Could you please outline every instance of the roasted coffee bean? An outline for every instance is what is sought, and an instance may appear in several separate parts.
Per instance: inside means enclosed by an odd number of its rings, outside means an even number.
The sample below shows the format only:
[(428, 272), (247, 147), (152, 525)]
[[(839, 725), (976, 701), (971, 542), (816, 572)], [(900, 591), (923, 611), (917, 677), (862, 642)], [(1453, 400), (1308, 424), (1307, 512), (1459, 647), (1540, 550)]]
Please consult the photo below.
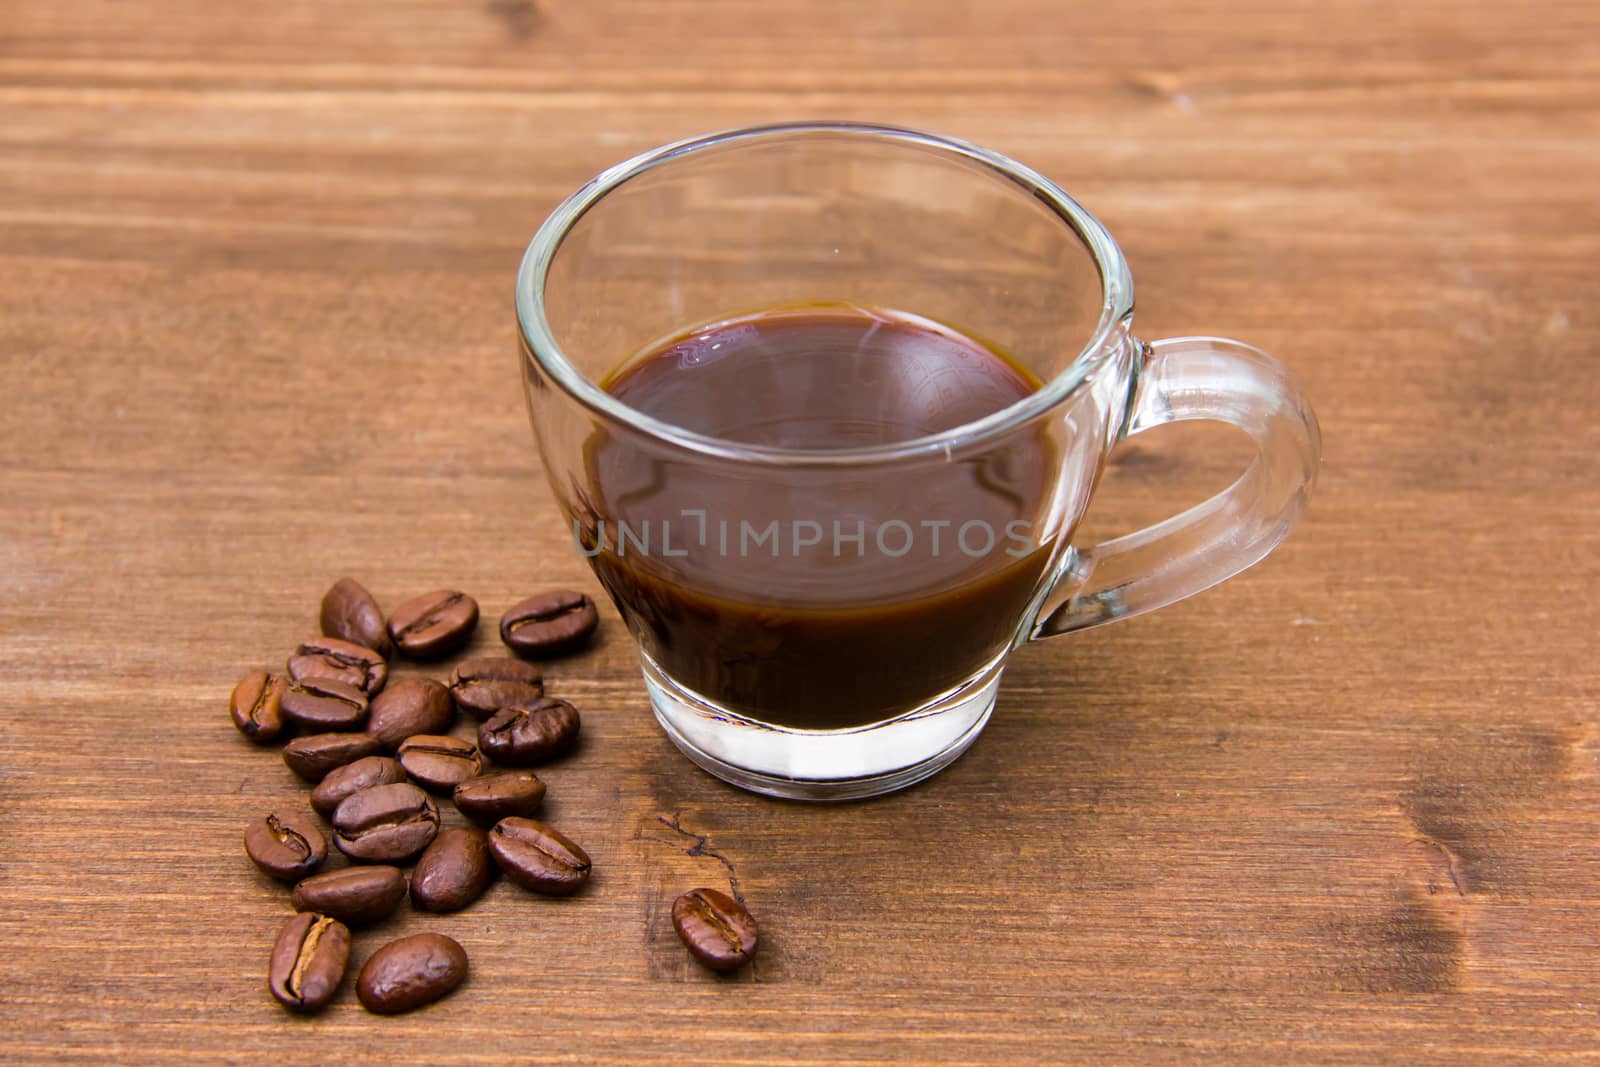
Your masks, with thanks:
[(274, 813), (250, 823), (244, 834), (244, 846), (249, 856), (262, 871), (279, 880), (293, 882), (313, 873), (327, 856), (326, 841), (315, 821), (304, 812)]
[(446, 735), (413, 735), (400, 744), (397, 755), (399, 764), (413, 781), (432, 792), (441, 793), (450, 792), (459, 784), (483, 771), (483, 759), (476, 747), (470, 742)]
[(432, 659), (445, 656), (457, 650), (470, 640), (478, 620), (479, 609), (476, 600), (464, 593), (452, 590), (436, 590), (408, 600), (395, 608), (389, 617), (388, 630), (395, 647), (403, 654), (414, 659)]
[(393, 863), (409, 859), (430, 844), (438, 832), (440, 817), (434, 801), (423, 791), (407, 782), (372, 787), (346, 798), (335, 811), (332, 820), (336, 832), (335, 844), (348, 856), (359, 861)]
[(499, 868), (509, 879), (526, 888), (549, 896), (564, 896), (576, 892), (589, 878), (592, 863), (584, 850), (550, 826), (531, 818), (509, 817), (500, 821), (489, 833), (490, 847)]
[(503, 708), (478, 728), (479, 748), (494, 762), (508, 766), (527, 766), (563, 753), (576, 741), (581, 726), (579, 712), (568, 702), (553, 698), (541, 698), (526, 708)]
[(752, 959), (757, 947), (757, 926), (749, 911), (737, 900), (717, 890), (701, 888), (689, 891), (676, 899), (672, 911), (673, 924), (683, 943), (702, 964), (715, 971), (729, 971)]
[(307, 781), (316, 782), (335, 769), (380, 751), (380, 741), (367, 733), (322, 733), (299, 737), (288, 742), (283, 751), (284, 762), (298, 776)]
[(454, 722), (454, 707), (448, 691), (444, 685), (430, 678), (410, 677), (398, 680), (372, 700), (366, 731), (375, 736), (385, 750), (392, 750), (408, 737), (418, 734), (445, 734)]
[(451, 938), (435, 933), (421, 933), (399, 939), (383, 946), (373, 953), (360, 972), (357, 984), (357, 997), (368, 1011), (379, 1014), (394, 1014), (409, 1011), (440, 999), (458, 987), (467, 976), (468, 958), (462, 946)]
[(342, 923), (328, 916), (311, 912), (303, 912), (292, 917), (278, 935), (271, 954), (269, 966), (269, 988), (274, 997), (289, 1010), (297, 1012), (314, 1012), (325, 1006), (335, 995), (344, 975), (350, 947), (350, 933)]
[(263, 671), (254, 671), (242, 678), (233, 690), (230, 700), (230, 714), (237, 729), (252, 741), (263, 744), (274, 740), (282, 731), (284, 724), (281, 700), (289, 684), (280, 676)]
[(431, 912), (452, 912), (468, 906), (488, 888), (494, 872), (486, 833), (475, 827), (443, 830), (419, 859), (412, 875), (410, 894), (415, 908)]
[(329, 772), (312, 792), (310, 798), (311, 806), (324, 817), (330, 817), (344, 799), (360, 791), (377, 786), (406, 781), (406, 773), (396, 759), (380, 756), (368, 756)]
[(480, 721), (486, 720), (502, 708), (527, 706), (543, 696), (542, 672), (536, 665), (502, 656), (466, 659), (456, 667), (451, 675), (449, 689), (457, 708)]
[(545, 784), (530, 771), (505, 771), (468, 779), (455, 787), (453, 798), (457, 808), (465, 817), (483, 825), (490, 825), (509, 816), (531, 816), (537, 814), (542, 805), (546, 790)]
[(368, 698), (359, 688), (331, 679), (309, 677), (290, 686), (282, 697), (281, 706), (286, 718), (303, 727), (324, 731), (357, 730), (364, 724), (368, 714)]
[(520, 655), (536, 658), (548, 657), (576, 649), (589, 640), (599, 623), (595, 602), (585, 594), (568, 590), (555, 590), (532, 596), (518, 603), (505, 613), (500, 620), (500, 635), (505, 644)]
[(338, 681), (355, 688), (370, 698), (382, 689), (388, 677), (388, 666), (383, 657), (372, 649), (334, 637), (319, 636), (300, 643), (287, 660), (286, 668), (292, 680), (301, 682), (314, 678)]
[(299, 911), (315, 911), (350, 924), (364, 924), (378, 921), (391, 914), (406, 896), (408, 884), (403, 873), (395, 866), (359, 866), (330, 871), (303, 879), (294, 886), (291, 896), (292, 906)]
[(350, 577), (344, 577), (334, 584), (322, 598), (319, 621), (322, 634), (370, 648), (386, 659), (392, 651), (383, 614), (375, 599), (364, 587)]

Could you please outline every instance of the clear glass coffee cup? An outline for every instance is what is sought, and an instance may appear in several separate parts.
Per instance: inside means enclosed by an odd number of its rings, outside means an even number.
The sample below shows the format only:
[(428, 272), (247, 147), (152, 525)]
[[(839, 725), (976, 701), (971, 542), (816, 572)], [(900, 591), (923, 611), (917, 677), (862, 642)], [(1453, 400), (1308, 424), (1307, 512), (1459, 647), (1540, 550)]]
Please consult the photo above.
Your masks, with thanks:
[[(815, 122), (734, 130), (665, 146), (606, 170), (561, 204), (533, 237), (516, 280), (525, 396), (553, 497), (636, 642), (652, 709), (671, 740), (701, 768), (744, 789), (796, 799), (851, 799), (900, 789), (939, 771), (972, 744), (991, 715), (1008, 654), (1022, 644), (1145, 613), (1201, 591), (1257, 563), (1279, 544), (1307, 505), (1320, 459), (1319, 428), (1308, 400), (1283, 366), (1247, 343), (1209, 336), (1142, 341), (1132, 333), (1133, 287), (1127, 263), (1105, 227), (1062, 190), (1031, 168), (970, 143), (902, 128)], [(740, 331), (805, 325), (821, 317), (876, 316), (896, 338), (960, 339), (972, 359), (977, 343), (1031, 384), (1014, 399), (956, 425), (863, 443), (848, 434), (799, 446), (720, 434), (624, 400), (617, 375), (643, 358), (669, 358), (692, 370)], [(1196, 418), (1236, 425), (1255, 443), (1253, 459), (1230, 489), (1157, 525), (1098, 545), (1076, 545), (1073, 535), (1118, 441), (1158, 425)], [(870, 357), (823, 370), (803, 344), (782, 352), (785, 381), (827, 384), (830, 401), (883, 385)], [(924, 404), (972, 402), (941, 366), (896, 388)], [(807, 410), (809, 387), (779, 396), (787, 419), (838, 419), (836, 410)], [(774, 399), (734, 394), (714, 398), (732, 411)]]

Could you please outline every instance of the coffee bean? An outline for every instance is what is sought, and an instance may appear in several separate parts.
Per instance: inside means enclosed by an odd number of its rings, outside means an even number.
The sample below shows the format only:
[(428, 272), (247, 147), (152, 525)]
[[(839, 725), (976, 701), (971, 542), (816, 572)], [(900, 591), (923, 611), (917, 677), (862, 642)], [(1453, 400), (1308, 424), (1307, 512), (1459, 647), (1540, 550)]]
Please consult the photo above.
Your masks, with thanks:
[(490, 825), (509, 816), (533, 816), (540, 810), (546, 791), (546, 785), (530, 771), (507, 771), (471, 778), (455, 786), (453, 798), (458, 810), (469, 819), (484, 825)]
[(456, 785), (482, 772), (484, 760), (476, 747), (470, 742), (446, 735), (413, 735), (400, 744), (397, 756), (399, 764), (413, 781), (432, 792), (443, 793), (452, 791)]
[(398, 680), (372, 700), (366, 731), (375, 736), (384, 749), (392, 750), (408, 737), (417, 734), (445, 734), (454, 722), (454, 707), (448, 691), (444, 685), (430, 678), (411, 677)]
[(486, 891), (494, 872), (486, 833), (475, 827), (443, 830), (419, 859), (412, 876), (410, 892), (414, 906), (423, 911), (436, 912), (453, 912), (468, 906)]
[(375, 922), (391, 914), (406, 896), (408, 884), (403, 873), (395, 866), (364, 866), (344, 868), (319, 874), (303, 879), (294, 886), (291, 896), (292, 906), (299, 911), (314, 911), (351, 924), (363, 924)]
[(279, 880), (292, 882), (312, 873), (321, 865), (327, 854), (326, 842), (316, 822), (307, 814), (300, 812), (279, 813), (273, 812), (251, 823), (244, 833), (244, 845), (248, 855), (262, 871)]
[(440, 999), (458, 987), (468, 974), (468, 959), (462, 946), (451, 938), (435, 933), (421, 933), (402, 938), (385, 945), (372, 954), (360, 972), (357, 984), (357, 997), (368, 1011), (379, 1014), (394, 1014), (409, 1011)]
[(237, 729), (251, 740), (259, 744), (270, 742), (280, 734), (285, 724), (280, 702), (289, 685), (283, 677), (263, 671), (254, 671), (242, 678), (236, 685), (230, 697), (230, 714)]
[(740, 902), (715, 889), (695, 889), (681, 895), (673, 905), (672, 918), (675, 929), (691, 953), (705, 966), (716, 971), (729, 971), (752, 959), (757, 947), (757, 928), (754, 918)]
[(298, 737), (288, 742), (283, 751), (284, 762), (298, 776), (308, 781), (317, 782), (334, 769), (378, 752), (382, 747), (376, 738), (367, 733), (323, 733)]
[(316, 677), (310, 677), (290, 685), (280, 701), (285, 718), (303, 727), (325, 731), (358, 730), (368, 716), (368, 702), (364, 693), (358, 688), (336, 680)]
[(451, 674), (449, 689), (458, 709), (482, 721), (490, 717), (501, 708), (525, 706), (543, 697), (542, 673), (537, 666), (515, 659), (499, 657), (465, 659)]
[(576, 741), (581, 726), (579, 712), (568, 702), (553, 698), (542, 698), (527, 708), (503, 708), (478, 728), (479, 747), (492, 761), (507, 766), (526, 766), (563, 753)]
[(500, 620), (500, 634), (504, 643), (519, 655), (542, 658), (576, 649), (589, 640), (598, 625), (598, 613), (594, 601), (585, 594), (568, 590), (555, 590), (532, 596), (518, 603), (505, 613)]
[(380, 785), (404, 782), (407, 776), (400, 764), (392, 758), (380, 756), (368, 756), (329, 772), (312, 792), (310, 798), (311, 806), (324, 817), (330, 817), (344, 799), (360, 791)]
[(409, 783), (395, 783), (366, 789), (345, 799), (335, 811), (332, 820), (336, 832), (335, 843), (342, 852), (358, 861), (393, 863), (408, 859), (420, 852), (433, 840), (438, 831), (440, 818), (436, 805), (426, 793)]
[(334, 584), (322, 598), (319, 621), (323, 634), (370, 648), (386, 659), (392, 651), (382, 610), (370, 593), (351, 577), (344, 577)]
[(490, 848), (499, 867), (509, 879), (526, 888), (549, 896), (564, 896), (574, 893), (587, 882), (592, 864), (584, 850), (550, 826), (531, 818), (509, 817), (500, 821), (489, 833)]
[(286, 668), (291, 679), (299, 683), (313, 678), (337, 681), (356, 688), (369, 697), (380, 691), (387, 680), (388, 667), (383, 657), (372, 649), (333, 637), (318, 636), (300, 643), (287, 660)]
[(273, 996), (289, 1010), (304, 1013), (320, 1010), (333, 998), (342, 980), (348, 959), (350, 940), (348, 928), (334, 918), (311, 912), (302, 912), (289, 920), (276, 939), (269, 962), (269, 988)]
[(442, 657), (456, 651), (470, 640), (478, 620), (478, 605), (474, 599), (462, 592), (450, 590), (436, 590), (408, 600), (395, 608), (389, 618), (388, 628), (391, 639), (401, 653), (413, 659), (430, 659)]

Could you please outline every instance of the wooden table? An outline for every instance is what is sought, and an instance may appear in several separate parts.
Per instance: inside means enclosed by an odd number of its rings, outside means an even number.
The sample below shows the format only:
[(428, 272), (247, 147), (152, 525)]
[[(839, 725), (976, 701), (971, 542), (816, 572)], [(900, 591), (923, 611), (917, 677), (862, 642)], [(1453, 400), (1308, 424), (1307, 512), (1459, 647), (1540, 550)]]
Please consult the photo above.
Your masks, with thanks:
[[(0, 490), (0, 1060), (313, 1062), (377, 1058), (588, 1063), (1521, 1062), (1600, 1057), (1600, 670), (1600, 376), (1596, 265), (1600, 250), (1600, 15), (1591, 4), (1293, 2), (1273, 5), (892, 2), (544, 0), (231, 3), (9, 0), (0, 11), (0, 347), (6, 387)], [(448, 931), (472, 953), (470, 985), (445, 1003), (406, 1018), (369, 1017), (349, 994), (318, 1019), (290, 1019), (265, 993), (265, 954), (289, 907), (238, 848), (247, 819), (302, 792), (275, 755), (243, 743), (223, 710), (233, 680), (311, 632), (317, 597), (340, 573), (358, 574), (386, 604), (440, 584), (473, 591), (491, 618), (524, 592), (561, 583), (595, 589), (542, 484), (516, 384), (509, 288), (521, 249), (549, 207), (597, 169), (669, 138), (745, 123), (814, 116), (876, 119), (937, 129), (992, 145), (1057, 177), (1120, 235), (1139, 282), (1141, 334), (1233, 333), (1281, 354), (1310, 388), (1326, 435), (1324, 475), (1309, 518), (1269, 562), (1223, 588), (1147, 618), (1019, 653), (986, 736), (932, 783), (877, 802), (827, 808), (770, 802), (726, 788), (680, 759), (651, 721), (631, 648), (609, 608), (598, 647), (553, 669), (554, 686), (585, 709), (585, 753), (550, 770), (551, 819), (589, 847), (599, 872), (585, 897), (550, 902), (502, 884), (466, 913), (399, 920), (357, 936), (355, 961), (401, 929)], [(1091, 522), (1095, 536), (1149, 522), (1222, 486), (1239, 467), (1238, 441), (1203, 429), (1144, 437), (1121, 453)], [(667, 909), (676, 892), (733, 876), (764, 924), (759, 967), (727, 980), (700, 971), (676, 944)]]

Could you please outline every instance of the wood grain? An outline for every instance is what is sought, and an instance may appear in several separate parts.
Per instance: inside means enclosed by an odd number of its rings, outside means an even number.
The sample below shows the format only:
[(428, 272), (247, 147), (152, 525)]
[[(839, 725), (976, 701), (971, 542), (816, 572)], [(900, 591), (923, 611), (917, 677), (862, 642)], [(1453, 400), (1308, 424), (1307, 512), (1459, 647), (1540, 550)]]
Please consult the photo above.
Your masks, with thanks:
[[(1308, 1), (1240, 5), (888, 2), (293, 0), (272, 4), (10, 0), (0, 10), (0, 350), (7, 389), (0, 438), (0, 1060), (318, 1062), (362, 1059), (547, 1063), (1540, 1062), (1595, 1059), (1600, 1046), (1599, 668), (1600, 384), (1594, 269), (1600, 250), (1600, 15), (1591, 4)], [(1241, 579), (1155, 616), (1019, 653), (991, 728), (970, 753), (932, 783), (878, 802), (823, 808), (767, 802), (721, 786), (678, 757), (651, 722), (631, 650), (611, 614), (598, 647), (553, 669), (554, 686), (585, 709), (585, 749), (549, 771), (552, 819), (596, 857), (590, 892), (550, 902), (503, 884), (464, 914), (409, 917), (357, 936), (357, 964), (395, 929), (448, 931), (472, 954), (473, 977), (454, 998), (412, 1017), (368, 1017), (348, 994), (321, 1018), (289, 1019), (265, 993), (265, 955), (289, 905), (237, 846), (246, 819), (303, 791), (272, 753), (243, 744), (223, 712), (232, 681), (310, 632), (319, 594), (340, 573), (357, 573), (385, 603), (447, 583), (476, 593), (490, 618), (534, 587), (593, 582), (563, 541), (515, 392), (510, 286), (521, 247), (555, 201), (600, 167), (664, 140), (734, 124), (813, 116), (870, 118), (933, 128), (993, 145), (1057, 177), (1118, 233), (1139, 280), (1140, 333), (1228, 332), (1277, 352), (1302, 376), (1322, 415), (1327, 461), (1310, 517), (1277, 555)], [(1126, 448), (1094, 509), (1095, 535), (1145, 524), (1227, 482), (1241, 453), (1227, 436), (1183, 427)], [(701, 972), (674, 943), (668, 909), (677, 891), (734, 879), (764, 925), (758, 968), (727, 980)]]

